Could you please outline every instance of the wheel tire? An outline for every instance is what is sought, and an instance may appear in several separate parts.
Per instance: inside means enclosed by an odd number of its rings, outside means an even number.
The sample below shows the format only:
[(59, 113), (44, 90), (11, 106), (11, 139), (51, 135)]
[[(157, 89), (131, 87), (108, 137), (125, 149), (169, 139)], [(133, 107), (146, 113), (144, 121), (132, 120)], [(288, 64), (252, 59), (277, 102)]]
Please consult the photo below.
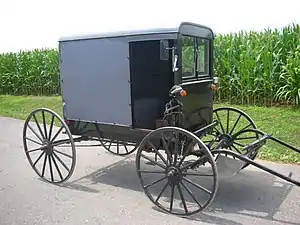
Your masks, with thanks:
[[(212, 155), (208, 148), (203, 143), (199, 138), (190, 132), (184, 129), (176, 127), (162, 127), (153, 131), (146, 135), (139, 146), (136, 156), (136, 168), (139, 180), (144, 192), (152, 202), (162, 210), (172, 214), (185, 216), (197, 213), (205, 209), (214, 199), (216, 195), (218, 187), (218, 173), (216, 165)], [(187, 153), (192, 153), (193, 142), (199, 146), (199, 151), (202, 155), (192, 162), (184, 161), (190, 156), (194, 157), (194, 155)], [(164, 184), (157, 197), (155, 200), (149, 188), (165, 180)], [(202, 181), (201, 185), (207, 184), (205, 179), (211, 179), (210, 189), (202, 186), (187, 178), (187, 176), (198, 179), (203, 178), (206, 182)], [(171, 191), (170, 203), (168, 203), (168, 207), (163, 205), (163, 203), (159, 201), (161, 199), (163, 193), (168, 190)], [(160, 175), (164, 176), (148, 185), (145, 185), (147, 178), (144, 177), (144, 174)], [(213, 174), (203, 174), (194, 172), (196, 168), (204, 166), (208, 164), (211, 167), (205, 168)], [(142, 158), (144, 158), (151, 162), (153, 167), (162, 169), (159, 172), (157, 169), (150, 170), (141, 169), (148, 164), (142, 162)], [(177, 209), (174, 200), (175, 187), (176, 187), (181, 200)], [(202, 200), (207, 197), (206, 201), (203, 204), (198, 202), (199, 195), (195, 196), (192, 192), (190, 188), (196, 188), (197, 195), (204, 194), (201, 198)], [(190, 211), (186, 200), (191, 197), (190, 202), (196, 203), (196, 209)], [(154, 158), (159, 158), (154, 160), (144, 154), (154, 154)], [(189, 140), (185, 146), (182, 141), (182, 140)], [(180, 152), (180, 143), (184, 150)], [(149, 146), (153, 147), (150, 153), (149, 151)], [(187, 171), (190, 169), (193, 170), (193, 173)], [(183, 191), (186, 191), (186, 196), (184, 196)], [(162, 156), (165, 152), (166, 157)], [(174, 138), (174, 132), (176, 136)], [(168, 140), (165, 139), (167, 136)]]
[[(76, 161), (76, 154), (74, 141), (71, 133), (66, 123), (62, 120), (58, 114), (51, 110), (46, 108), (40, 108), (31, 112), (25, 122), (23, 130), (23, 144), (26, 156), (31, 166), (38, 175), (40, 177), (44, 180), (48, 182), (58, 184), (67, 181), (71, 176), (74, 170)], [(63, 144), (70, 144), (71, 149), (68, 154), (60, 151), (62, 150), (56, 150)], [(63, 134), (62, 130), (65, 130), (66, 138), (59, 141), (56, 141), (60, 134)], [(29, 150), (29, 143), (35, 143), (40, 147)], [(38, 164), (43, 156), (44, 156), (43, 164), (42, 168), (38, 169)], [(55, 125), (54, 127), (55, 122), (59, 123), (60, 127), (52, 137), (54, 133)], [(33, 153), (37, 153), (37, 151), (39, 155), (34, 161)], [(51, 120), (50, 121), (50, 126), (47, 130), (47, 119)], [(46, 176), (46, 169), (48, 169), (49, 175), (50, 176)], [(40, 119), (42, 124), (40, 125), (38, 118), (40, 114)], [(32, 135), (30, 137), (30, 131), (32, 131)], [(37, 140), (33, 140), (34, 136)], [(67, 157), (69, 160), (67, 163)], [(32, 118), (34, 120), (31, 122)], [(62, 167), (64, 170), (62, 171)]]
[[(218, 122), (219, 120), (219, 125), (213, 130), (218, 130), (216, 135), (220, 137), (219, 142), (222, 137), (230, 139), (231, 137), (231, 141), (228, 141), (229, 145), (227, 146), (222, 146), (222, 148), (229, 149), (234, 151), (238, 151), (238, 149), (235, 144), (236, 144), (235, 140), (233, 140), (237, 137), (235, 135), (242, 132), (242, 130), (247, 129), (257, 129), (256, 125), (249, 115), (242, 111), (236, 108), (230, 107), (221, 107), (213, 110), (213, 115), (216, 115)], [(231, 115), (237, 114), (237, 121), (236, 119), (231, 130), (229, 129), (230, 117), (230, 113), (231, 111)], [(244, 119), (244, 121), (246, 121), (247, 126), (242, 126), (243, 128), (233, 134), (233, 132), (238, 125), (239, 122)], [(226, 129), (223, 125), (222, 120), (220, 117), (221, 112), (225, 112), (223, 111), (227, 111), (226, 118), (225, 117), (226, 125)], [(249, 159), (253, 160), (255, 159), (258, 153), (257, 152), (254, 154), (250, 155)], [(250, 164), (246, 163), (245, 163), (243, 167), (240, 169), (245, 169)], [(258, 135), (256, 135), (256, 139), (258, 139)]]

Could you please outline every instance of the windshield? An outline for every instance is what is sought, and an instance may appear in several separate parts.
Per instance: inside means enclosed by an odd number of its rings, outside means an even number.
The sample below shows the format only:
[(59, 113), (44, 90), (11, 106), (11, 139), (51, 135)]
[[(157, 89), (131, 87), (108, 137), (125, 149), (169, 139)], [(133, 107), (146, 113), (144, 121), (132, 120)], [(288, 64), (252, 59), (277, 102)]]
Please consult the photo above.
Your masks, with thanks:
[(185, 36), (183, 34), (181, 42), (182, 54), (182, 75), (183, 79), (200, 77), (207, 76), (208, 76), (209, 72), (209, 44), (208, 40), (197, 37)]

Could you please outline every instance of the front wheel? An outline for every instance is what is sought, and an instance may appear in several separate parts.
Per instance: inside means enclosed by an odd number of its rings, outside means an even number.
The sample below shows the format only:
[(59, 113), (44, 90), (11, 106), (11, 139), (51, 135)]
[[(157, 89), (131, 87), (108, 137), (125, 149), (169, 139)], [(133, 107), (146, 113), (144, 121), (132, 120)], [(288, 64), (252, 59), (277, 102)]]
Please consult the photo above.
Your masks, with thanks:
[[(191, 215), (199, 212), (203, 210), (214, 200), (218, 187), (218, 173), (216, 165), (212, 155), (204, 143), (196, 136), (190, 132), (184, 129), (176, 127), (162, 127), (151, 132), (144, 138), (139, 146), (136, 156), (136, 167), (138, 176), (142, 187), (145, 193), (153, 203), (161, 209), (169, 213), (179, 215)], [(149, 152), (149, 146), (153, 150)]]
[[(213, 120), (217, 120), (219, 123), (214, 129), (212, 133), (213, 138), (209, 138), (205, 142), (212, 151), (217, 148), (221, 148), (228, 149), (244, 155), (248, 153), (240, 149), (243, 147), (241, 140), (244, 139), (248, 141), (247, 139), (253, 141), (258, 139), (260, 137), (256, 134), (254, 134), (250, 137), (246, 137), (243, 131), (249, 129), (257, 129), (256, 125), (249, 115), (242, 111), (238, 109), (231, 107), (221, 107), (213, 110)], [(254, 153), (248, 156), (253, 161), (256, 157), (258, 152), (254, 152)], [(250, 164), (246, 163), (240, 168), (243, 169), (245, 168)], [(244, 134), (243, 138), (240, 134)]]
[(70, 131), (66, 123), (62, 120), (58, 114), (51, 110), (46, 108), (39, 108), (30, 113), (24, 124), (23, 133), (23, 144), (26, 156), (33, 170), (44, 180), (48, 182), (58, 184), (67, 181), (73, 173), (75, 167), (76, 159), (75, 145)]

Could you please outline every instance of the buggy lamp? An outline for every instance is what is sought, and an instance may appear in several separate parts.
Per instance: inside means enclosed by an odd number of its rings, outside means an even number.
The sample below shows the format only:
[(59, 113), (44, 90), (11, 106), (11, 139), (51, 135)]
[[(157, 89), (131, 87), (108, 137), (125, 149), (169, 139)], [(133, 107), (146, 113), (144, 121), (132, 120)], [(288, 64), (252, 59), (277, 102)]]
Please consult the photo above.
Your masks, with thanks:
[(214, 92), (218, 89), (217, 88), (215, 84), (211, 84), (211, 87), (210, 87), (213, 92)]
[(184, 97), (187, 96), (187, 93), (183, 88), (180, 92), (180, 96)]
[(217, 89), (217, 86), (216, 86), (219, 82), (219, 81), (218, 77), (213, 77), (213, 84), (211, 84), (211, 89), (214, 93)]

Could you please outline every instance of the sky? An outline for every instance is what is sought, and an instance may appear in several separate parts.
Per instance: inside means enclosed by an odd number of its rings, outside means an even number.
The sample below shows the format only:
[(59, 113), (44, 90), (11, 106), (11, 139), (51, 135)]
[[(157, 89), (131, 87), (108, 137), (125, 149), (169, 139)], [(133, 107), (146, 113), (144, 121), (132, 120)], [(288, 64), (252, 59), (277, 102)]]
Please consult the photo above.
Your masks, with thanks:
[(148, 1), (136, 0), (18, 0), (0, 0), (0, 19), (1, 23), (0, 44), (0, 52), (4, 52), (24, 50), (36, 48), (56, 48), (58, 45), (58, 39), (62, 36), (66, 36), (85, 33), (98, 33), (110, 31), (164, 27), (172, 27), (177, 26), (183, 21), (198, 23), (211, 27), (217, 33), (222, 33), (235, 32), (241, 30), (260, 30), (270, 27), (270, 28), (281, 27), (293, 23), (300, 23), (300, 0), (211, 0), (152, 0)]

